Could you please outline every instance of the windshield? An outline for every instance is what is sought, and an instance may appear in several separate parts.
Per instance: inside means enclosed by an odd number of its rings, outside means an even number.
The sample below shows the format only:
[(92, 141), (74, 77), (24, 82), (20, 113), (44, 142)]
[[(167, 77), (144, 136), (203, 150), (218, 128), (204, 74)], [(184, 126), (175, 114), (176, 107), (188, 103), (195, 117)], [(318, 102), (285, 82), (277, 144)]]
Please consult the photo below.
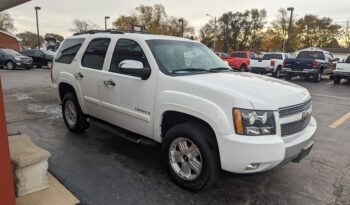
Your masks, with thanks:
[(10, 49), (3, 49), (3, 50), (6, 55), (15, 56), (20, 56), (21, 54), (14, 50)]
[(247, 58), (247, 54), (245, 53), (239, 52), (235, 52), (237, 53), (233, 53), (232, 52), (231, 57), (240, 58)]
[(283, 60), (281, 59), (283, 59), (282, 54), (266, 54), (263, 56), (263, 60), (279, 59)]
[(226, 63), (219, 58), (215, 53), (202, 44), (195, 42), (186, 41), (166, 40), (149, 40), (146, 41), (152, 52), (161, 70), (167, 74), (185, 74), (204, 73), (214, 71), (218, 72), (220, 70), (230, 70)]
[(317, 51), (302, 51), (298, 54), (297, 58), (304, 59), (313, 59), (324, 60), (324, 56), (323, 52)]

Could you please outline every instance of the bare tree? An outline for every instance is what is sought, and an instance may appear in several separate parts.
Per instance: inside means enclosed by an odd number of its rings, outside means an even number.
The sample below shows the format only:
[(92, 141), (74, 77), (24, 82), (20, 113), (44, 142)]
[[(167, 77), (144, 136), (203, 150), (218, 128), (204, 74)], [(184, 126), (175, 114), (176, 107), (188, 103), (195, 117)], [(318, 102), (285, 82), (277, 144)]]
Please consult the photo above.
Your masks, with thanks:
[(89, 30), (92, 30), (100, 28), (94, 23), (89, 20), (85, 20), (75, 19), (72, 22), (72, 26), (70, 30), (71, 31), (74, 33), (80, 33), (85, 32)]
[(7, 31), (13, 30), (14, 28), (13, 20), (11, 16), (8, 13), (0, 12), (0, 30)]

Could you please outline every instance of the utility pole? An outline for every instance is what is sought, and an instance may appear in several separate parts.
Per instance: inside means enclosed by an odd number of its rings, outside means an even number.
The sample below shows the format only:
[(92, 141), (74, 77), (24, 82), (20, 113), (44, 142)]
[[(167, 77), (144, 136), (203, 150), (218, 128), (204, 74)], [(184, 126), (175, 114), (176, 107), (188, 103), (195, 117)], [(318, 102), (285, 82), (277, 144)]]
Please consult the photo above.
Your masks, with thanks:
[(212, 16), (213, 15), (207, 14), (205, 15), (208, 16), (214, 19), (214, 36), (213, 49), (215, 53), (216, 49), (216, 39), (217, 27), (216, 23), (217, 25), (217, 18)]
[(105, 16), (105, 30), (107, 30), (107, 19), (111, 19), (110, 18), (109, 16)]
[(181, 22), (181, 36), (184, 37), (184, 19), (182, 18), (177, 21)]
[(36, 14), (36, 18), (37, 30), (37, 41), (39, 51), (40, 49), (40, 38), (39, 29), (38, 14), (38, 10), (42, 9), (39, 7), (35, 7)]
[(286, 9), (291, 12), (289, 25), (288, 32), (288, 36), (287, 40), (286, 49), (287, 53), (289, 51), (289, 47), (290, 39), (291, 31), (293, 16), (294, 9), (293, 7), (290, 7)]

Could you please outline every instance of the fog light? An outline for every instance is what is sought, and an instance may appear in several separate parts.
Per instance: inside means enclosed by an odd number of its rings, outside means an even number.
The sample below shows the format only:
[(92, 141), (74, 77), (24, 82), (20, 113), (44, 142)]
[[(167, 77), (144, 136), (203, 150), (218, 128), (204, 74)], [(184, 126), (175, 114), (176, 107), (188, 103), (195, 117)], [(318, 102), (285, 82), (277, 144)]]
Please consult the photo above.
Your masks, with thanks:
[(245, 169), (246, 171), (250, 171), (258, 169), (260, 165), (260, 163), (252, 163), (248, 165)]

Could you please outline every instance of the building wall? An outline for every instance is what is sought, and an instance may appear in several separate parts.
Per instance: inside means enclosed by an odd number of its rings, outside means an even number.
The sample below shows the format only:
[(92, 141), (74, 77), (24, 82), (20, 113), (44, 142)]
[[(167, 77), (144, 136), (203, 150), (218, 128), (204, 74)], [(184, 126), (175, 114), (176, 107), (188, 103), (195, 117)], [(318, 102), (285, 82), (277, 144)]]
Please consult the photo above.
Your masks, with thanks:
[(20, 46), (18, 40), (14, 38), (5, 34), (1, 33), (0, 34), (0, 48), (7, 48), (15, 50), (19, 52), (20, 50)]

